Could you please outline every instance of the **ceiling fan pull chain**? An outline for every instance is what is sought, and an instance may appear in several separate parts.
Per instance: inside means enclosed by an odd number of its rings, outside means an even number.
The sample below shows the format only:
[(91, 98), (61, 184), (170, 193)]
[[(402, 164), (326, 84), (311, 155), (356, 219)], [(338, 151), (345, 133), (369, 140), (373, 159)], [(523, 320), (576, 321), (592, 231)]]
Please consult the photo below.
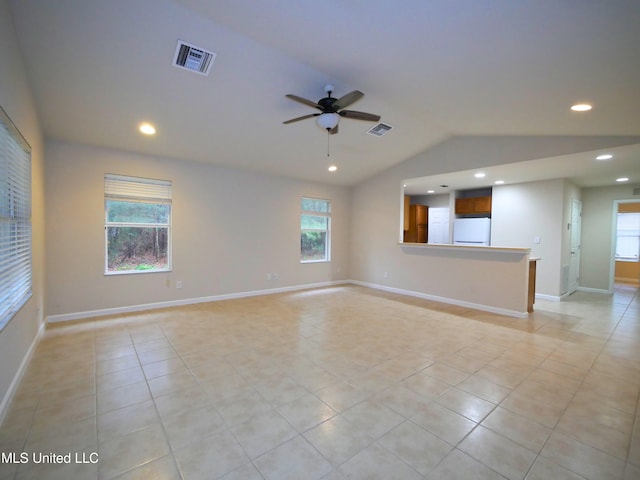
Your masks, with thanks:
[(327, 157), (331, 156), (330, 155), (330, 133), (328, 129), (327, 131)]

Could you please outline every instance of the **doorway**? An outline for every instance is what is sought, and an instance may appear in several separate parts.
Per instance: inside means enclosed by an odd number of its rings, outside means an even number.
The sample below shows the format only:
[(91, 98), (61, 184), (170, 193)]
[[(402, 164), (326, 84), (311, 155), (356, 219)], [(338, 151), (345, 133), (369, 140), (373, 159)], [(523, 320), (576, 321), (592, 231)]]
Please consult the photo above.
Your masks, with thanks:
[(582, 201), (572, 198), (570, 232), (570, 251), (567, 293), (572, 294), (578, 289), (579, 283), (580, 255), (581, 245), (581, 235)]

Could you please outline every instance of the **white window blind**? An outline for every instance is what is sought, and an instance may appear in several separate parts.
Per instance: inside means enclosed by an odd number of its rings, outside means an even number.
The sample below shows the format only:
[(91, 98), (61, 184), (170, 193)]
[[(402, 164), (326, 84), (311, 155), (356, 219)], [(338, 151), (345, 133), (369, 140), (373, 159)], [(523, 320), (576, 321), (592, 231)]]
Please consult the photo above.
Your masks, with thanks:
[(171, 181), (159, 180), (110, 174), (106, 174), (104, 187), (105, 189), (105, 198), (125, 200), (131, 201), (171, 203), (172, 191), (172, 185)]
[(640, 259), (640, 213), (631, 212), (617, 213), (617, 218), (616, 255), (615, 253), (616, 260), (625, 261), (638, 262)]
[(31, 226), (31, 148), (1, 107), (0, 110), (0, 329), (2, 329), (31, 296), (32, 288)]

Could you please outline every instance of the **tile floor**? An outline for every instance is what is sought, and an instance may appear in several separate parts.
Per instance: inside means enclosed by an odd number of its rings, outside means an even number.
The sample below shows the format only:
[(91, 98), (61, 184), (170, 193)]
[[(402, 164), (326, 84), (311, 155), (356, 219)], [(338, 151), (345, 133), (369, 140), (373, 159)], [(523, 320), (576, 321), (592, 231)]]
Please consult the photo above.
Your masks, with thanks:
[[(640, 386), (640, 296), (635, 288), (620, 286), (613, 296), (577, 292), (564, 302), (536, 302), (536, 312), (528, 319), (514, 319), (353, 286), (338, 287), (242, 299), (84, 321), (49, 328), (34, 355), (0, 431), (0, 480), (17, 479), (268, 479), (430, 479), (627, 480), (640, 478), (640, 421), (636, 421)], [(34, 463), (33, 453), (72, 455), (69, 463)], [(8, 452), (27, 453), (28, 463), (9, 463)]]

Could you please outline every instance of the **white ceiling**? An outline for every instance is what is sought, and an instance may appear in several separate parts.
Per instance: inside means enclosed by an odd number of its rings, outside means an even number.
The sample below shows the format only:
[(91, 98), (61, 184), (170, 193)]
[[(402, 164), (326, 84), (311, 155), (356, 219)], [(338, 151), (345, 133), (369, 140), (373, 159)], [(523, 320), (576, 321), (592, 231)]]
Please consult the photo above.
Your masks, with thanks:
[[(634, 0), (405, 0), (398, 2), (374, 0), (277, 1), (223, 0), (10, 0), (18, 37), (46, 137), (260, 171), (350, 186), (455, 135), (640, 135), (640, 2)], [(372, 123), (342, 118), (338, 135), (331, 136), (331, 157), (327, 158), (327, 135), (310, 120), (283, 126), (282, 121), (314, 111), (283, 96), (291, 92), (315, 101), (323, 96), (325, 83), (334, 83), (336, 97), (358, 88), (366, 96), (351, 108), (380, 115), (395, 129), (380, 139), (366, 134)], [(206, 77), (170, 66), (178, 38), (217, 53), (211, 73)], [(625, 174), (640, 182), (640, 155), (637, 148), (628, 148)], [(143, 119), (155, 123), (158, 133), (154, 138), (142, 137), (135, 128)], [(595, 107), (587, 114), (570, 113), (568, 106), (579, 101), (590, 101)], [(608, 174), (623, 165), (617, 158), (608, 164)], [(326, 172), (330, 162), (339, 166), (337, 173)]]

